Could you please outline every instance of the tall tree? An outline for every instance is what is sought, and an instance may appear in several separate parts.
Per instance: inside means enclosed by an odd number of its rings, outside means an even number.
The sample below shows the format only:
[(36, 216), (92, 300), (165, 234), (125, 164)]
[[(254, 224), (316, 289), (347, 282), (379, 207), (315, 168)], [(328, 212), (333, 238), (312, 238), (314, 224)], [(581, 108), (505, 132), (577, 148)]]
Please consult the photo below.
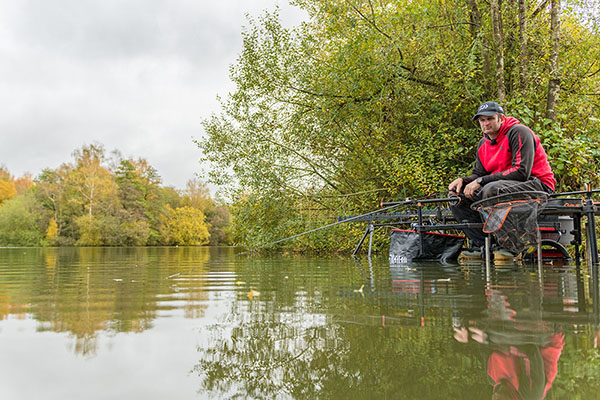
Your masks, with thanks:
[(110, 196), (116, 194), (114, 187), (114, 183), (108, 170), (102, 164), (104, 161), (104, 149), (102, 145), (98, 144), (87, 145), (73, 152), (75, 159), (75, 166), (69, 177), (70, 184), (75, 190), (79, 192), (79, 199), (73, 199), (73, 201), (77, 201), (84, 207), (89, 218), (93, 216), (95, 206), (102, 202), (107, 200), (111, 201)]
[(118, 188), (118, 193), (121, 204), (124, 210), (132, 217), (136, 219), (147, 219), (146, 212), (147, 205), (145, 195), (146, 189), (143, 180), (136, 168), (130, 160), (122, 160), (115, 172), (115, 178)]
[(68, 164), (64, 164), (54, 170), (48, 168), (44, 169), (36, 179), (36, 185), (38, 189), (36, 192), (36, 196), (44, 208), (50, 211), (57, 226), (58, 236), (65, 232), (65, 226), (69, 226), (69, 215), (68, 196), (66, 192), (67, 178), (71, 168)]
[[(257, 208), (246, 212), (236, 205), (233, 212), (234, 236), (250, 240), (268, 232), (274, 240), (285, 234), (282, 227), (291, 230), (325, 222), (332, 214), (362, 211), (381, 197), (394, 198), (428, 194), (442, 190), (452, 178), (468, 172), (480, 134), (470, 119), (477, 105), (492, 98), (503, 102), (509, 112), (531, 127), (552, 151), (550, 159), (563, 187), (575, 186), (584, 178), (598, 180), (598, 169), (592, 161), (599, 143), (600, 122), (587, 116), (595, 97), (580, 94), (596, 92), (599, 74), (595, 74), (594, 59), (584, 54), (597, 54), (599, 47), (598, 32), (587, 28), (572, 8), (566, 33), (572, 46), (561, 46), (561, 60), (569, 65), (564, 74), (561, 95), (561, 108), (567, 117), (548, 125), (545, 115), (548, 78), (549, 39), (545, 8), (532, 0), (522, 3), (493, 0), (488, 7), (476, 0), (426, 1), (393, 0), (367, 1), (298, 0), (294, 3), (306, 10), (310, 19), (296, 29), (283, 28), (276, 13), (267, 13), (249, 23), (243, 35), (243, 52), (230, 70), (235, 89), (222, 103), (222, 112), (204, 121), (206, 136), (198, 142), (206, 160), (214, 165), (209, 178), (215, 183), (229, 185), (235, 204)], [(266, 223), (274, 205), (290, 211), (275, 229), (249, 225)], [(496, 62), (487, 72), (486, 50)], [(527, 70), (519, 67), (526, 56)], [(263, 236), (257, 243), (269, 240)]]
[(519, 72), (519, 88), (522, 92), (527, 88), (528, 70), (527, 66), (529, 61), (528, 58), (528, 25), (527, 4), (527, 0), (518, 0), (519, 31), (518, 38), (519, 36), (519, 51), (520, 53), (518, 58)]
[(546, 110), (546, 117), (555, 123), (557, 114), (556, 110), (558, 102), (561, 78), (560, 80), (559, 60), (560, 40), (560, 0), (551, 0), (551, 30), (551, 47), (549, 63), (550, 74), (548, 86), (548, 90)]
[(504, 103), (506, 96), (506, 91), (504, 75), (505, 74), (504, 67), (505, 63), (504, 56), (504, 48), (505, 46), (501, 4), (501, 0), (490, 0), (490, 5), (492, 20), (492, 24), (494, 43), (494, 52), (496, 56), (496, 61), (495, 76), (497, 92), (497, 98), (499, 102)]

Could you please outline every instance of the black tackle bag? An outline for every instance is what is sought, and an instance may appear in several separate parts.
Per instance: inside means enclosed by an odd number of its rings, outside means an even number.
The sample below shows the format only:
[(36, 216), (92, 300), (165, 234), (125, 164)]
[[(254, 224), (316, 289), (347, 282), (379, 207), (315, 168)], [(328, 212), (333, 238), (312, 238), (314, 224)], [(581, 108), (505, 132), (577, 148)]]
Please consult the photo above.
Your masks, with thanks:
[(393, 229), (391, 233), (389, 260), (391, 264), (397, 264), (420, 260), (425, 261), (432, 261), (445, 262), (457, 259), (465, 241), (465, 237), (461, 236), (431, 232), (423, 232), (423, 254), (420, 254), (420, 244), (419, 233), (413, 230)]

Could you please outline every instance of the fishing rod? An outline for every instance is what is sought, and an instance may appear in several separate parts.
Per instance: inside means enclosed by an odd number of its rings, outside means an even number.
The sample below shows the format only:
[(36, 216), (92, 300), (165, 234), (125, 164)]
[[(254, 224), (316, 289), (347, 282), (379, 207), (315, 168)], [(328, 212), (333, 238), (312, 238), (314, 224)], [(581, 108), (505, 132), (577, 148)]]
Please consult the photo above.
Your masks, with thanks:
[(433, 203), (452, 202), (459, 202), (461, 197), (455, 196), (451, 196), (444, 198), (435, 198), (417, 199), (413, 200), (409, 199), (401, 202), (383, 202), (382, 200), (381, 206), (389, 206), (398, 204), (399, 205), (416, 205)]
[[(424, 218), (423, 207), (424, 204), (444, 203), (451, 203), (460, 202), (461, 198), (456, 195), (443, 198), (430, 198), (440, 194), (443, 192), (439, 192), (424, 199), (408, 199), (404, 201), (398, 202), (381, 202), (381, 206), (408, 205), (417, 205), (417, 215), (398, 215), (395, 217), (407, 217), (409, 218), (416, 217), (418, 222), (419, 246), (421, 254), (424, 250), (423, 227)], [(367, 236), (370, 234), (368, 255), (371, 256), (372, 240), (374, 229), (374, 225), (370, 223), (354, 251), (353, 256), (357, 254)], [(443, 218), (442, 213), (438, 206), (438, 212), (434, 215), (439, 218)], [(378, 226), (383, 226), (383, 224), (378, 224)]]
[(348, 219), (329, 224), (300, 233), (281, 239), (262, 245), (237, 254), (242, 255), (280, 243), (286, 241), (294, 239), (298, 237), (331, 227), (363, 217), (373, 214), (391, 209), (399, 206), (402, 204), (397, 204), (382, 209), (378, 209), (367, 213), (352, 217)]
[(458, 197), (450, 197), (452, 198), (440, 199), (422, 199), (420, 200), (408, 199), (404, 201), (389, 203), (381, 203), (382, 208), (363, 214), (354, 216), (329, 224), (303, 232), (281, 239), (262, 245), (237, 254), (242, 255), (280, 243), (297, 238), (298, 237), (312, 233), (341, 224), (364, 218), (370, 215), (380, 213), (401, 206), (418, 204), (423, 203), (430, 203), (446, 201), (458, 201)]
[(566, 192), (562, 192), (549, 194), (549, 197), (553, 197), (551, 198), (558, 197), (572, 195), (580, 195), (584, 194), (589, 195), (596, 193), (600, 193), (600, 189), (591, 189), (591, 188), (588, 190), (578, 191)]

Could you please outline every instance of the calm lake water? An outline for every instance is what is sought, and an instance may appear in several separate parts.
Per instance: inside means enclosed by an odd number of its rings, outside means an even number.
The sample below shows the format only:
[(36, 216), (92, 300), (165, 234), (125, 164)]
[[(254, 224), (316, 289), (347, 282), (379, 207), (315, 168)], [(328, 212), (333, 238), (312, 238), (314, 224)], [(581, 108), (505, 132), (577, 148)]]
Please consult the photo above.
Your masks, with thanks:
[(483, 264), (459, 265), (417, 264), (391, 266), (385, 257), (372, 259), (293, 257), (260, 258), (235, 255), (236, 249), (205, 248), (114, 248), (0, 249), (0, 399), (185, 399), (208, 398), (443, 399), (491, 399), (495, 380), (506, 377), (495, 389), (502, 391), (516, 385), (523, 398), (569, 399), (600, 399), (600, 354), (597, 347), (599, 312), (587, 267), (546, 265), (540, 275), (537, 266), (510, 266), (487, 273)]

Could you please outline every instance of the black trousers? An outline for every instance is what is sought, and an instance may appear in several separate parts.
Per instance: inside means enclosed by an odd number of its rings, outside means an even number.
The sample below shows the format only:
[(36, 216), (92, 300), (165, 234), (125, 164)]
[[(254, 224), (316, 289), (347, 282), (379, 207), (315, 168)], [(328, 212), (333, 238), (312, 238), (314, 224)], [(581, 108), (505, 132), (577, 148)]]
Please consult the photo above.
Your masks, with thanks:
[[(532, 177), (526, 181), (503, 180), (492, 182), (485, 185), (476, 192), (473, 200), (466, 198), (461, 194), (461, 201), (450, 207), (454, 216), (459, 223), (479, 223), (484, 222), (478, 212), (471, 209), (473, 202), (499, 195), (501, 194), (525, 191), (540, 191), (548, 193), (553, 191), (545, 185), (536, 177)], [(480, 248), (484, 246), (486, 236), (481, 229), (467, 228), (463, 230), (465, 234), (469, 239), (471, 248)]]

